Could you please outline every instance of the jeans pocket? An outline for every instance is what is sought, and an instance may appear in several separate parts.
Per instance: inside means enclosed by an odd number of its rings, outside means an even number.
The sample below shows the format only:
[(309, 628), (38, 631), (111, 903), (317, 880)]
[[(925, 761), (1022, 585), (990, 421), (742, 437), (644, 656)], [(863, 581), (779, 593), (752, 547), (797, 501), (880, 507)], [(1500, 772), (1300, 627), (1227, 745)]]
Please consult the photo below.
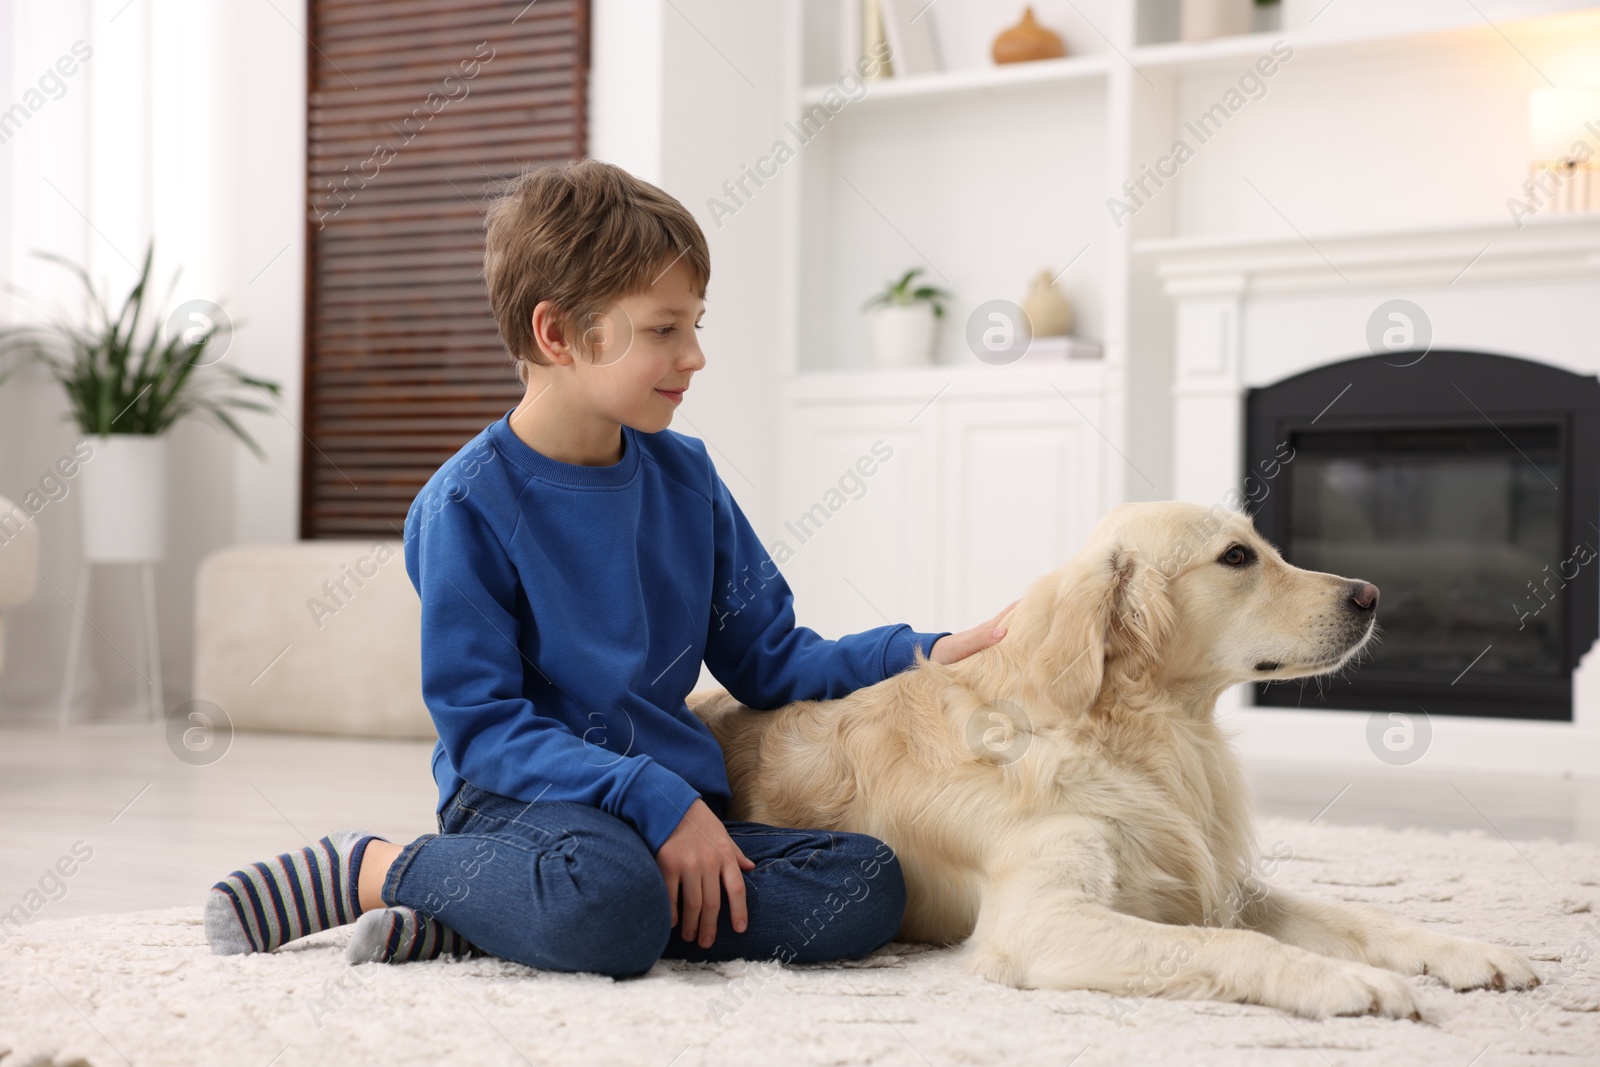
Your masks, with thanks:
[(511, 799), (474, 786), (463, 785), (448, 810), (444, 833), (499, 838), (520, 843), (525, 847), (548, 852), (570, 852), (577, 847), (577, 838), (570, 830), (542, 825), (538, 813), (530, 814), (536, 806), (546, 813), (557, 805), (527, 803)]
[(463, 824), (475, 814), (476, 794), (481, 792), (464, 780), (451, 799), (437, 815), (441, 833), (459, 833)]

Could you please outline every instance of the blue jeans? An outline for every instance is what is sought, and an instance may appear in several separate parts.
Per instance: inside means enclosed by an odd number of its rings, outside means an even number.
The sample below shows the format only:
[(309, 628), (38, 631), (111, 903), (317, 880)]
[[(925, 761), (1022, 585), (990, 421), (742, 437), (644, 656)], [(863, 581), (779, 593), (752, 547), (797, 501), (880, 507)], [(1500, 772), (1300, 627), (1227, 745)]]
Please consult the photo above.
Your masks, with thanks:
[(464, 784), (438, 817), (440, 834), (428, 834), (405, 846), (390, 868), (381, 891), (385, 903), (406, 905), (430, 915), (489, 954), (541, 969), (625, 976), (643, 974), (661, 957), (698, 961), (753, 959), (805, 962), (862, 958), (894, 938), (902, 919), (907, 897), (898, 860), (886, 844), (866, 835), (777, 828), (749, 822), (725, 822), (730, 838), (756, 866), (744, 874), (749, 921), (743, 934), (732, 930), (725, 893), (711, 949), (686, 941), (672, 924), (665, 882), (652, 852), (630, 825), (593, 807), (568, 802), (521, 802)]

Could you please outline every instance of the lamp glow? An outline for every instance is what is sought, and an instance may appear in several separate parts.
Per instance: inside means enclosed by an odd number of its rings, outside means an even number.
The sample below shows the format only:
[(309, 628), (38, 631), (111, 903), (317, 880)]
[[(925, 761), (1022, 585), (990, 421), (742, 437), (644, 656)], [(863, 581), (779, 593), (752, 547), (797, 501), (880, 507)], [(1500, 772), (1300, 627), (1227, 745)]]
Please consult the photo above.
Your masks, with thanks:
[(1590, 155), (1595, 154), (1600, 143), (1600, 91), (1542, 88), (1531, 92), (1529, 110), (1529, 125), (1534, 161), (1553, 163), (1571, 156), (1580, 143), (1585, 144)]
[(1543, 88), (1532, 91), (1529, 103), (1529, 131), (1532, 156), (1529, 166), (1529, 181), (1525, 184), (1528, 212), (1543, 211), (1554, 213), (1580, 212), (1600, 209), (1600, 90)]

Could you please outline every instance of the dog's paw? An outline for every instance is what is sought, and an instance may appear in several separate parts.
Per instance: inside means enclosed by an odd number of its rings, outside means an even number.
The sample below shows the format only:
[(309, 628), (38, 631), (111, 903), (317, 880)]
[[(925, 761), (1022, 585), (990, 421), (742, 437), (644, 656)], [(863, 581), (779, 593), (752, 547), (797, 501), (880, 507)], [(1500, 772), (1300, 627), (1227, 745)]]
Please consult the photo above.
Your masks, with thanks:
[(1540, 980), (1529, 962), (1517, 952), (1498, 946), (1443, 934), (1428, 932), (1422, 936), (1390, 942), (1382, 965), (1406, 974), (1431, 975), (1457, 991), (1477, 989), (1520, 990), (1537, 986)]
[(1281, 1002), (1272, 1005), (1306, 1017), (1319, 1019), (1331, 1016), (1372, 1015), (1396, 1019), (1420, 1020), (1421, 1016), (1409, 987), (1400, 976), (1390, 971), (1356, 962), (1328, 960), (1317, 960), (1291, 979), (1288, 989), (1281, 991)]

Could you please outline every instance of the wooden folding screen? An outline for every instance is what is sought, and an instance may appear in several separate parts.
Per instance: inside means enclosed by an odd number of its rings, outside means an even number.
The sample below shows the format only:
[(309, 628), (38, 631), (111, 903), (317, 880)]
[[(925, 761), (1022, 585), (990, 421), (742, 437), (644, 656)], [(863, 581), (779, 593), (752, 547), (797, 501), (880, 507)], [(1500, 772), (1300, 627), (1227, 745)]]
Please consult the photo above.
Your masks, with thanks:
[(310, 0), (307, 172), (308, 185), (302, 537), (399, 537), (408, 506), (431, 473), (487, 423), (515, 405), (522, 392), (490, 315), (482, 275), (482, 204), (487, 184), (534, 164), (578, 157), (585, 152), (589, 14), (587, 0), (455, 0)]

